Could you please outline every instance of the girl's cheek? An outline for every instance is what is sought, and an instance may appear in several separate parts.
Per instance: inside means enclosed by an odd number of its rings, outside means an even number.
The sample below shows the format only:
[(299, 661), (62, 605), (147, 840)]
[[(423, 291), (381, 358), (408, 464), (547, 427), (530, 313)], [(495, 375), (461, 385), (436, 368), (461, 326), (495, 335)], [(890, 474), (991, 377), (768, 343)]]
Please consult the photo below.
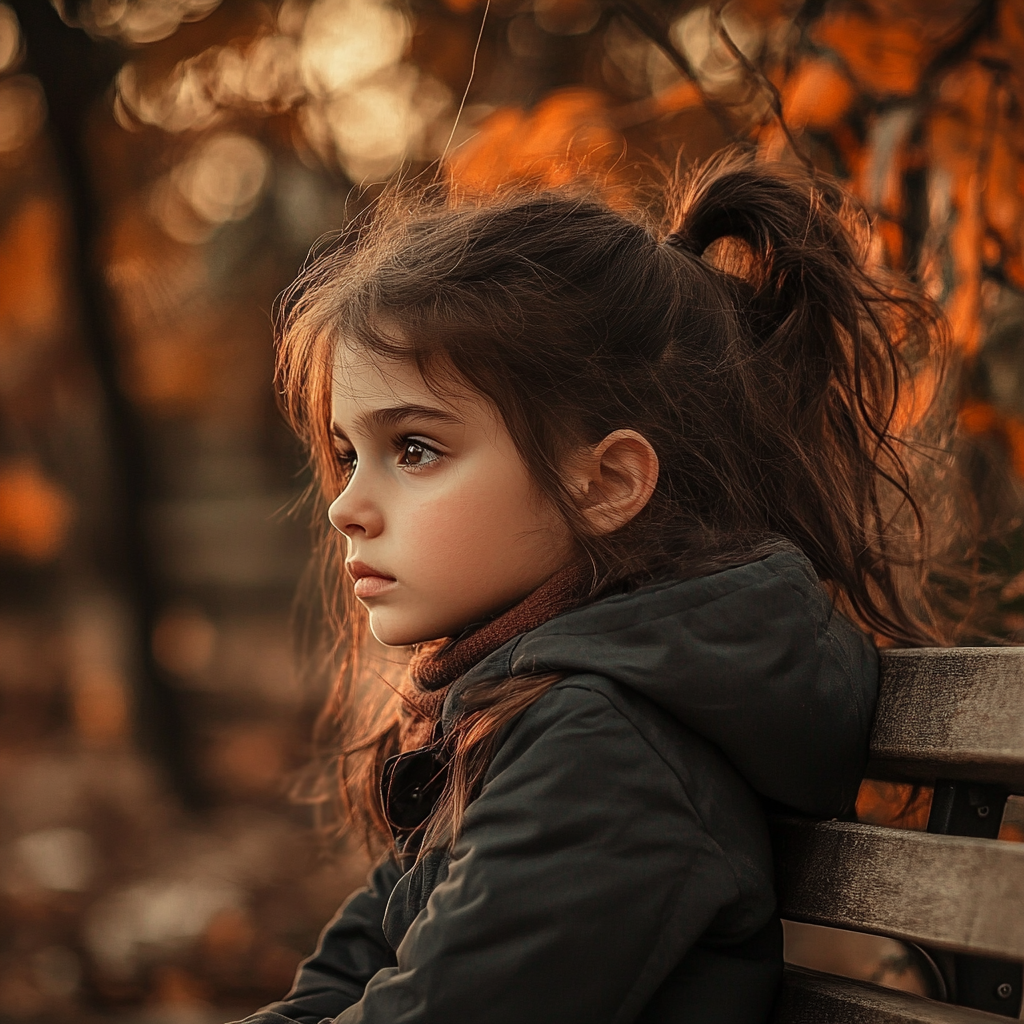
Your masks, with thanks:
[(457, 577), (464, 581), (479, 573), (488, 573), (495, 555), (508, 540), (506, 516), (487, 495), (469, 488), (458, 488), (407, 509), (403, 517), (403, 558), (409, 567), (417, 566), (431, 576), (444, 580)]
[(425, 558), (443, 563), (449, 560), (454, 553), (475, 546), (476, 535), (481, 529), (479, 510), (465, 495), (457, 494), (426, 503), (417, 508), (408, 518), (409, 539), (412, 543), (411, 557), (418, 559)]

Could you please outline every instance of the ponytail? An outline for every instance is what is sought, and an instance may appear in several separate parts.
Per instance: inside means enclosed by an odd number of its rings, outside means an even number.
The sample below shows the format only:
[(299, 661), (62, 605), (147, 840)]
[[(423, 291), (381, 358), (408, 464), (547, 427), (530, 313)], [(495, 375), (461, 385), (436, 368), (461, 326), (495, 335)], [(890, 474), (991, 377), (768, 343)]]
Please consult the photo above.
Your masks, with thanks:
[(744, 433), (751, 461), (762, 468), (757, 486), (767, 529), (784, 534), (802, 549), (857, 620), (882, 638), (899, 643), (934, 643), (946, 640), (940, 620), (921, 591), (928, 555), (928, 524), (914, 487), (915, 440), (896, 429), (912, 389), (915, 368), (943, 366), (943, 321), (937, 306), (907, 283), (868, 269), (870, 224), (848, 195), (830, 179), (755, 163), (753, 156), (733, 151), (700, 168), (683, 184), (674, 211), (675, 222), (665, 241), (693, 261), (724, 245), (728, 252), (717, 260), (724, 289), (732, 295), (739, 327), (733, 363), (743, 387)]

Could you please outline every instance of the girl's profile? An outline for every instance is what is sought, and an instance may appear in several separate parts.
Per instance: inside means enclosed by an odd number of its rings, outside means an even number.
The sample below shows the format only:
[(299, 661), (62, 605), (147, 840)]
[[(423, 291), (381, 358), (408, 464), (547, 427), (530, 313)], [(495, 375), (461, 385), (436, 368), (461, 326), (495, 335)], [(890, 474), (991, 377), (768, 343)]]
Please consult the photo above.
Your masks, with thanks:
[[(328, 528), (319, 555), (344, 663), (322, 725), (336, 740), (336, 787), (349, 822), (380, 855), (368, 884), (341, 908), (284, 998), (247, 1019), (249, 1024), (681, 1023), (754, 1024), (768, 1020), (783, 964), (766, 815), (772, 808), (819, 817), (850, 816), (865, 762), (877, 684), (876, 644), (943, 643), (943, 625), (921, 581), (926, 533), (910, 457), (898, 430), (913, 367), (938, 358), (942, 327), (925, 298), (868, 270), (866, 229), (838, 187), (733, 151), (696, 170), (670, 197), (660, 224), (576, 188), (472, 198), (396, 191), (365, 225), (313, 259), (283, 304), (277, 377), (286, 413), (311, 454)], [(412, 652), (400, 682), (386, 681), (378, 666)]]

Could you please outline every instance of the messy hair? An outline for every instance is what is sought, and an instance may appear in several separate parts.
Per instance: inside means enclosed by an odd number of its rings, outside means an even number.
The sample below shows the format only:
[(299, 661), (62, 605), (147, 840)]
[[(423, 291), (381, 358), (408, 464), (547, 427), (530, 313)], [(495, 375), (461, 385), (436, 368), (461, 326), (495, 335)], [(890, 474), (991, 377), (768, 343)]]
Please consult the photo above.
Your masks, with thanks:
[[(493, 402), (539, 489), (559, 511), (594, 571), (594, 593), (613, 580), (633, 587), (658, 578), (697, 576), (757, 558), (779, 545), (794, 545), (805, 554), (840, 608), (879, 640), (900, 645), (948, 643), (948, 630), (927, 586), (928, 529), (915, 486), (915, 456), (905, 437), (914, 366), (941, 364), (944, 334), (938, 309), (910, 286), (869, 269), (869, 224), (840, 186), (826, 178), (760, 163), (750, 154), (732, 151), (698, 168), (670, 192), (660, 223), (640, 210), (613, 209), (592, 190), (573, 188), (470, 197), (443, 189), (397, 189), (374, 206), (371, 217), (312, 259), (281, 305), (277, 379), (285, 413), (310, 453), (320, 494), (329, 501), (345, 483), (329, 433), (332, 366), (342, 341), (382, 360), (412, 360), (436, 389), (467, 385)], [(322, 724), (340, 742), (337, 775), (349, 816), (371, 833), (385, 831), (377, 789), (382, 761), (398, 747), (398, 701), (369, 721), (358, 713), (358, 656), (366, 624), (340, 565), (344, 542), (326, 528), (319, 555), (337, 636), (344, 638), (344, 664)], [(605, 537), (588, 531), (560, 470), (568, 453), (621, 427), (643, 433), (657, 452), (661, 470), (652, 500), (630, 523)], [(454, 778), (430, 828), (434, 841), (451, 841), (486, 767), (496, 732), (552, 684), (544, 679), (489, 682), (467, 705), (472, 710), (449, 738)]]

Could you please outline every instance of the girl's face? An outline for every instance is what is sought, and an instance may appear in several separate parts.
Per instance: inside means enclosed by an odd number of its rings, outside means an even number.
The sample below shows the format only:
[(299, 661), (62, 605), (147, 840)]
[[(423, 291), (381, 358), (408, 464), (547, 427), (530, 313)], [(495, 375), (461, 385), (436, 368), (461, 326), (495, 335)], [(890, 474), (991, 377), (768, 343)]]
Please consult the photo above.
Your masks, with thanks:
[(329, 520), (348, 540), (346, 567), (355, 582), (355, 594), (368, 611), (371, 631), (383, 645), (398, 646), (449, 636), (520, 601), (574, 557), (571, 532), (534, 483), (493, 403), (466, 388), (440, 398), (430, 390), (414, 363), (380, 359), (356, 347), (342, 345), (335, 364), (332, 409), (336, 450), (346, 484), (329, 509)]

